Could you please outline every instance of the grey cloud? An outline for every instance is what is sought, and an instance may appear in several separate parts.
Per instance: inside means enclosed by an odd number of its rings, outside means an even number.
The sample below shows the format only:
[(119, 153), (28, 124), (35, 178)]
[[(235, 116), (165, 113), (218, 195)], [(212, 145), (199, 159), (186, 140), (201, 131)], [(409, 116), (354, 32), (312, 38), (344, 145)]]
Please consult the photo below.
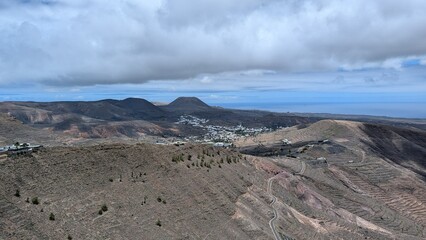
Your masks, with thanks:
[(11, 1), (0, 4), (0, 84), (23, 81), (54, 85), (83, 85), (145, 82), (150, 80), (181, 79), (191, 78), (202, 74), (259, 70), (268, 70), (275, 72), (320, 71), (341, 68), (357, 68), (367, 66), (379, 66), (388, 60), (426, 55), (425, 1), (419, 0), (399, 1), (395, 0), (379, 1), (357, 0), (350, 1), (328, 0), (276, 0), (272, 1), (260, 0), (238, 1), (234, 0), (198, 1), (180, 0), (148, 1), (126, 0), (119, 1), (85, 0), (43, 0)]

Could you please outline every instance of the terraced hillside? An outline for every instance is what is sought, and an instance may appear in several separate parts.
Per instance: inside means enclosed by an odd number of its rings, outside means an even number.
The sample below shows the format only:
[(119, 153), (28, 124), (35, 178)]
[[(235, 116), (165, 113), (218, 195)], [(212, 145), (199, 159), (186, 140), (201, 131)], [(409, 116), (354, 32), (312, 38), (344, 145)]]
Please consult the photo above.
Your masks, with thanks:
[[(377, 125), (364, 124), (356, 122), (324, 120), (302, 129), (293, 128), (260, 135), (253, 139), (247, 139), (237, 142), (242, 150), (255, 154), (266, 155), (270, 151), (269, 158), (283, 168), (274, 179), (274, 191), (280, 211), (276, 225), (289, 237), (297, 239), (339, 239), (343, 231), (347, 234), (345, 239), (424, 239), (426, 235), (426, 187), (423, 174), (426, 157), (424, 145), (425, 132), (421, 131)], [(290, 145), (280, 143), (280, 139), (285, 138), (292, 141)], [(411, 152), (415, 146), (416, 152)]]

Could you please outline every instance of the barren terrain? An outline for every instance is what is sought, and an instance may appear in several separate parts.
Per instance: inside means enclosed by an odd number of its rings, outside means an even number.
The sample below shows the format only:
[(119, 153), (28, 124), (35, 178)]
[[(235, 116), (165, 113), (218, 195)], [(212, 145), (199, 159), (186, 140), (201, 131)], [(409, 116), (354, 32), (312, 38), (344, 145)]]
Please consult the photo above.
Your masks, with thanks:
[[(0, 115), (0, 145), (28, 142), (46, 145), (41, 151), (21, 156), (0, 156), (0, 239), (283, 239), (424, 239), (426, 235), (426, 132), (411, 124), (400, 122), (390, 125), (342, 120), (322, 120), (311, 118), (295, 117), (252, 111), (233, 111), (210, 107), (193, 98), (182, 98), (160, 108), (142, 100), (130, 99), (121, 101), (107, 100), (96, 102), (43, 104), (39, 103), (4, 103), (0, 108), (6, 113)], [(237, 147), (228, 149), (205, 144), (188, 142), (183, 145), (169, 136), (184, 138), (189, 134), (204, 135), (202, 128), (175, 124), (172, 118), (188, 113), (189, 109), (194, 109), (191, 114), (208, 119), (216, 124), (232, 125), (241, 120), (261, 125), (282, 126), (278, 130), (239, 137), (233, 144)], [(113, 105), (114, 111), (102, 112), (105, 105)], [(161, 114), (170, 113), (170, 118), (161, 119)], [(121, 120), (111, 120), (118, 113)]]

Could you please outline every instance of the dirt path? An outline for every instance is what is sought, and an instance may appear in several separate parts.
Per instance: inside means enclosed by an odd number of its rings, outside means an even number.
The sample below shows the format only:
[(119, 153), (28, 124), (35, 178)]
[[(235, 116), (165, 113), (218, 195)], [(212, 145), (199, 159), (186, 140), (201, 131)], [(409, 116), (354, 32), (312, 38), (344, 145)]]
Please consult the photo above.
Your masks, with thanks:
[(279, 175), (274, 175), (276, 176), (272, 177), (268, 180), (268, 184), (267, 191), (268, 193), (272, 198), (273, 199), (269, 206), (271, 206), (273, 210), (274, 216), (269, 222), (269, 225), (273, 233), (275, 240), (281, 240), (281, 239), (278, 233), (276, 232), (274, 224), (275, 220), (278, 218), (278, 214), (277, 210), (273, 206), (276, 201), (276, 197), (272, 194), (272, 186), (273, 180)]
[(306, 169), (306, 163), (302, 160), (301, 159), (301, 163), (302, 167), (301, 165), (301, 170), (297, 173), (295, 174), (302, 175), (303, 175)]

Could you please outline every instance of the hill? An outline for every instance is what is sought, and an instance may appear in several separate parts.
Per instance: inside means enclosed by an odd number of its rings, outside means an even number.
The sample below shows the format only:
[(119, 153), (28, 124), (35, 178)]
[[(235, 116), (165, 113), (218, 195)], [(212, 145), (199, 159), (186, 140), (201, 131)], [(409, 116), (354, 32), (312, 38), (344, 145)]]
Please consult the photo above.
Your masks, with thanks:
[(212, 107), (211, 107), (199, 99), (195, 97), (178, 97), (177, 99), (165, 106), (163, 107), (171, 111), (176, 111), (188, 113), (199, 111), (205, 111), (212, 110)]
[(41, 143), (45, 144), (60, 145), (68, 140), (67, 138), (49, 130), (45, 129), (41, 129), (33, 128), (29, 126), (24, 124), (20, 121), (13, 117), (6, 114), (0, 114), (0, 146), (9, 145), (19, 142), (23, 143), (24, 142)]

